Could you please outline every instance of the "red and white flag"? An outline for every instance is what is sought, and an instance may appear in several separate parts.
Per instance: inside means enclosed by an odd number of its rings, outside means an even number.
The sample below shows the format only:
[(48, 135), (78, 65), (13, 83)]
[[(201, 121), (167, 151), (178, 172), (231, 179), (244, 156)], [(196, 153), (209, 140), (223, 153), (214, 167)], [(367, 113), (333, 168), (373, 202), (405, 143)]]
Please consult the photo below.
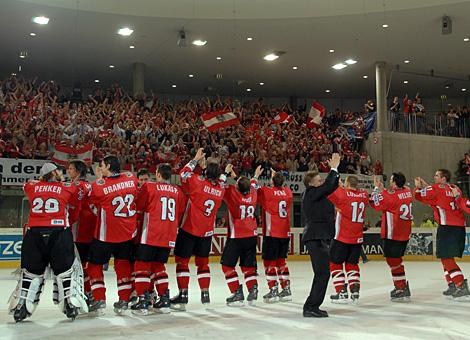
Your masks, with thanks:
[(289, 123), (292, 121), (293, 117), (285, 112), (283, 111), (282, 111), (272, 120), (272, 124), (284, 124)]
[(312, 128), (321, 125), (323, 117), (325, 116), (326, 111), (325, 107), (321, 105), (321, 104), (315, 101), (316, 102), (313, 102), (308, 116), (307, 123), (307, 127)]
[(78, 148), (56, 144), (54, 154), (52, 158), (52, 161), (63, 166), (67, 166), (69, 162), (75, 160), (79, 160), (83, 161), (88, 164), (91, 164), (93, 157), (93, 144), (89, 143), (82, 147)]
[(222, 111), (216, 111), (208, 113), (204, 113), (201, 117), (205, 126), (209, 132), (214, 131), (218, 129), (228, 127), (228, 126), (240, 124), (238, 117), (234, 113), (230, 111), (226, 111), (220, 110)]

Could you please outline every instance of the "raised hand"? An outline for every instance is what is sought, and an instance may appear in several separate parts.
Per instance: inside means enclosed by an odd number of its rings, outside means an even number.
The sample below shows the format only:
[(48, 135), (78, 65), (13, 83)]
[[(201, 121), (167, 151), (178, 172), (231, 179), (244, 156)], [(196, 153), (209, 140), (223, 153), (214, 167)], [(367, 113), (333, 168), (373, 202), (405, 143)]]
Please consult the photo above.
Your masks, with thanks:
[(198, 162), (204, 158), (205, 156), (204, 150), (203, 148), (199, 148), (194, 158), (194, 160), (198, 161)]
[(331, 159), (328, 161), (328, 165), (331, 167), (329, 168), (333, 168), (337, 169), (340, 163), (340, 155), (337, 153), (333, 153)]

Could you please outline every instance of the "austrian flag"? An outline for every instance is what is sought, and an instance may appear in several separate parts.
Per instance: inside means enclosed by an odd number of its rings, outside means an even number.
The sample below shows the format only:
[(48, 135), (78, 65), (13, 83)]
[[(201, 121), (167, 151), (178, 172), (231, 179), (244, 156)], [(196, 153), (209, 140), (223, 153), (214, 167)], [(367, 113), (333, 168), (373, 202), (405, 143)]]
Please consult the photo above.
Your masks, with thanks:
[(56, 144), (54, 154), (52, 158), (52, 161), (63, 166), (67, 166), (69, 162), (75, 160), (79, 160), (83, 161), (88, 164), (92, 163), (93, 153), (93, 144), (90, 143), (83, 146), (84, 147), (77, 148)]
[(208, 113), (204, 113), (201, 117), (205, 126), (210, 133), (218, 129), (228, 127), (228, 126), (240, 124), (238, 117), (234, 113), (230, 111), (216, 111)]
[(282, 111), (272, 120), (272, 124), (284, 124), (289, 123), (291, 122), (293, 117), (286, 113), (287, 112)]
[(317, 102), (313, 102), (309, 113), (307, 123), (307, 127), (312, 128), (320, 125), (322, 122), (323, 117), (325, 116), (326, 110), (324, 106)]

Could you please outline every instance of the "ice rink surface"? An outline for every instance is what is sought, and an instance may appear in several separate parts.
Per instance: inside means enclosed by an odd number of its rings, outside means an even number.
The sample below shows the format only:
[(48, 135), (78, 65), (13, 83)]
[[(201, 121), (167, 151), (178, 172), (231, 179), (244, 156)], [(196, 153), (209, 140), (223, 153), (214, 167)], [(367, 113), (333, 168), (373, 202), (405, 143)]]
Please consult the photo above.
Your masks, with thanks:
[[(445, 299), (441, 292), (446, 288), (440, 262), (406, 262), (405, 265), (413, 299), (407, 303), (390, 302), (389, 293), (392, 288), (390, 273), (384, 261), (373, 261), (361, 266), (362, 285), (360, 303), (356, 305), (340, 305), (330, 304), (328, 296), (323, 306), (330, 314), (329, 318), (316, 319), (302, 317), (302, 305), (311, 285), (312, 271), (309, 262), (289, 262), (293, 295), (293, 302), (267, 305), (262, 302), (262, 296), (267, 290), (263, 274), (259, 276), (260, 290), (260, 299), (255, 307), (227, 307), (224, 300), (229, 294), (220, 266), (215, 263), (211, 264), (212, 280), (210, 292), (212, 302), (208, 309), (201, 305), (199, 289), (194, 274), (194, 267), (191, 267), (190, 302), (186, 312), (174, 312), (168, 315), (155, 315), (140, 317), (129, 314), (125, 316), (115, 316), (111, 305), (117, 298), (115, 276), (111, 268), (106, 274), (108, 308), (105, 316), (98, 318), (81, 317), (73, 322), (68, 321), (52, 303), (51, 282), (47, 282), (41, 303), (33, 316), (20, 324), (16, 324), (7, 312), (7, 300), (16, 283), (9, 268), (0, 270), (1, 292), (4, 307), (0, 310), (0, 339), (20, 339), (24, 340), (41, 339), (83, 339), (87, 338), (104, 339), (225, 339), (362, 339), (470, 339), (470, 302), (457, 302)], [(174, 277), (175, 265), (169, 265), (171, 296), (177, 291)], [(460, 263), (466, 276), (470, 276), (470, 263)], [(330, 283), (328, 294), (334, 291)]]

